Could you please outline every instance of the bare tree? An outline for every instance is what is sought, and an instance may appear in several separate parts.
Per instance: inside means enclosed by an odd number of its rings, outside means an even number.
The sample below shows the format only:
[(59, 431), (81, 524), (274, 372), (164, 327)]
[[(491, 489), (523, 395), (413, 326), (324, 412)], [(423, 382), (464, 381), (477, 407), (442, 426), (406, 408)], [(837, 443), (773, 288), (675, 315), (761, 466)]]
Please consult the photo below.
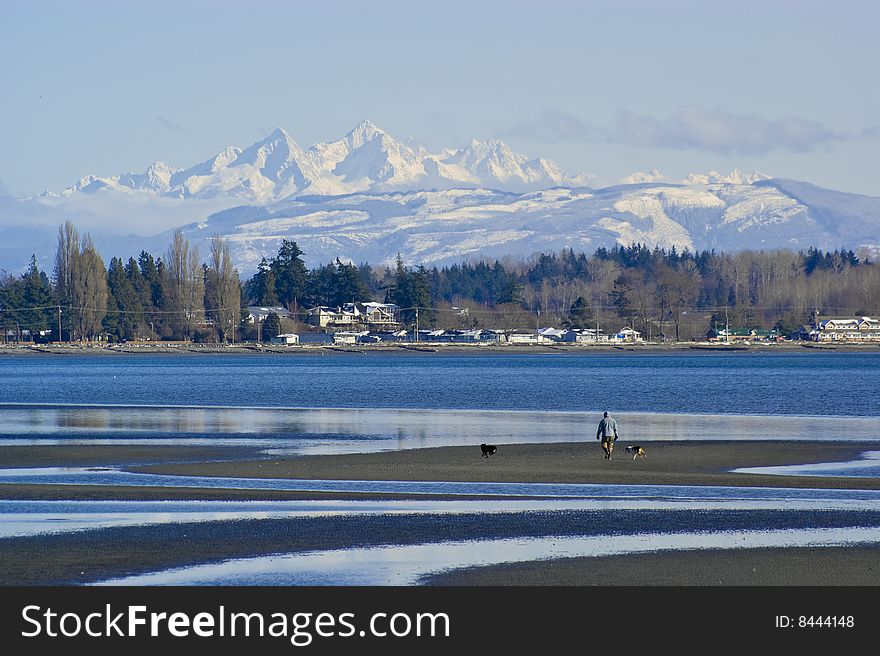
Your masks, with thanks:
[(188, 240), (183, 236), (182, 231), (178, 230), (173, 235), (172, 242), (166, 255), (167, 279), (168, 288), (166, 291), (167, 307), (171, 314), (170, 321), (174, 332), (178, 337), (191, 338), (196, 324), (204, 318), (204, 277), (199, 260), (198, 249), (190, 246)]
[(106, 315), (108, 295), (106, 272), (103, 260), (94, 245), (90, 236), (86, 234), (82, 239), (79, 249), (74, 250), (70, 261), (71, 277), (71, 301), (74, 316), (77, 321), (80, 339), (88, 339), (100, 334), (102, 321)]
[(234, 340), (234, 327), (238, 320), (240, 312), (240, 282), (237, 270), (233, 267), (230, 252), (229, 242), (216, 235), (211, 242), (211, 252), (210, 263), (206, 271), (205, 282), (205, 294), (206, 310), (214, 319), (221, 340), (227, 341), (231, 335)]
[(74, 329), (74, 318), (71, 312), (73, 288), (73, 262), (79, 251), (80, 246), (79, 237), (76, 229), (71, 222), (67, 221), (58, 229), (58, 243), (55, 258), (55, 266), (53, 274), (53, 279), (60, 305), (67, 306), (67, 309), (63, 311), (62, 318), (70, 331)]

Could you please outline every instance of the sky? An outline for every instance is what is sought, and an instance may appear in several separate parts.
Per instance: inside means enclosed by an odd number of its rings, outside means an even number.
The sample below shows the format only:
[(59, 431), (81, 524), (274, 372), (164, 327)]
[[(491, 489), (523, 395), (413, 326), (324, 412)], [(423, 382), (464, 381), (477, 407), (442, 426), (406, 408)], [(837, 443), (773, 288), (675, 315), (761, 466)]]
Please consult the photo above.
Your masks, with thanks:
[(867, 0), (697, 0), (541, 1), (459, 0), (173, 0), (79, 1), (0, 0), (0, 192), (18, 196), (61, 190), (88, 174), (104, 176), (143, 171), (156, 159), (183, 168), (209, 158), (228, 145), (245, 147), (283, 126), (302, 147), (341, 137), (364, 118), (372, 121), (399, 140), (410, 138), (432, 150), (463, 146), (471, 139), (500, 139), (525, 156), (553, 159), (569, 174), (586, 173), (609, 183), (635, 172), (655, 169), (674, 181), (694, 172), (752, 170), (844, 191), (880, 196), (880, 86), (878, 82), (880, 3)]

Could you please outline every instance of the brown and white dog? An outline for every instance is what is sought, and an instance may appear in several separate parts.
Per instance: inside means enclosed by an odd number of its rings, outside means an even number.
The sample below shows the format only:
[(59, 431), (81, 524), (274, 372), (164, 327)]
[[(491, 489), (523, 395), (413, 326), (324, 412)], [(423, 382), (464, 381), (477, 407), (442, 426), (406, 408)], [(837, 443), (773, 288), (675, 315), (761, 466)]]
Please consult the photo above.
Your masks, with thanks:
[(488, 444), (483, 443), (485, 444), (481, 444), (482, 457), (488, 458), (489, 457), (497, 452), (497, 446)]
[(634, 453), (633, 460), (639, 457), (646, 458), (646, 454), (644, 448), (638, 445), (630, 445), (625, 448), (625, 452), (630, 453), (630, 452)]

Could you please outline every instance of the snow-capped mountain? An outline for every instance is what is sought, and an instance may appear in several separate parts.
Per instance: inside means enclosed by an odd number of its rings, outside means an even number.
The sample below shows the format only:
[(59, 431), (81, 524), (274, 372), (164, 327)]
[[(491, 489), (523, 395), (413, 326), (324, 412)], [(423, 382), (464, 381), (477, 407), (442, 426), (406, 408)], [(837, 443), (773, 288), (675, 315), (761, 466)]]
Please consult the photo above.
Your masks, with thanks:
[(399, 253), (406, 262), (441, 265), (463, 260), (555, 252), (565, 248), (591, 253), (601, 246), (637, 243), (671, 249), (734, 251), (749, 249), (866, 248), (877, 249), (880, 244), (880, 199), (826, 190), (808, 184), (784, 180), (761, 180), (751, 183), (716, 182), (704, 184), (641, 183), (596, 189), (557, 187), (536, 192), (517, 193), (480, 189), (368, 193), (339, 196), (293, 198), (269, 205), (234, 208), (212, 215), (208, 220), (186, 226), (183, 233), (206, 253), (215, 234), (227, 238), (242, 272), (254, 271), (261, 258), (276, 253), (283, 238), (296, 240), (311, 267), (339, 258), (359, 263), (392, 264)]
[(403, 144), (369, 121), (363, 121), (341, 139), (301, 148), (284, 129), (278, 128), (265, 138), (244, 149), (229, 146), (214, 157), (186, 169), (178, 169), (164, 162), (155, 162), (142, 174), (127, 173), (110, 177), (87, 176), (60, 193), (66, 196), (104, 191), (149, 193), (169, 197), (202, 199), (233, 198), (244, 202), (267, 203), (303, 195), (339, 195), (368, 191), (377, 192), (435, 188), (489, 188), (510, 191), (527, 191), (565, 183), (571, 181), (555, 163), (539, 158), (530, 160), (499, 141), (472, 141), (462, 149), (446, 149), (434, 155), (422, 147)]

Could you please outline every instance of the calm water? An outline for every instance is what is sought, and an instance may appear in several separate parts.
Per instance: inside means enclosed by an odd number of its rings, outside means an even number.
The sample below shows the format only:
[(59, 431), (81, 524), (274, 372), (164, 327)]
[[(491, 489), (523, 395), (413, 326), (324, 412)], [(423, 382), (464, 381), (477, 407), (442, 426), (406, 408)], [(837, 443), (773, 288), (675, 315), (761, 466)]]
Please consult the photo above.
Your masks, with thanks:
[(666, 355), (615, 353), (602, 354), (516, 355), (490, 354), (359, 354), (252, 356), (77, 356), (0, 358), (0, 444), (91, 443), (137, 443), (249, 445), (284, 453), (339, 453), (479, 443), (554, 442), (583, 439), (593, 428), (600, 412), (608, 407), (618, 419), (624, 440), (685, 439), (845, 439), (857, 441), (880, 440), (880, 354), (746, 353)]
[(409, 408), (497, 410), (601, 410), (703, 414), (855, 416), (872, 417), (880, 415), (880, 353), (824, 353), (627, 354), (618, 352), (603, 354), (371, 354), (289, 355), (279, 356), (187, 355), (0, 357), (0, 400), (6, 403), (107, 404), (170, 406), (258, 406), (314, 408)]

